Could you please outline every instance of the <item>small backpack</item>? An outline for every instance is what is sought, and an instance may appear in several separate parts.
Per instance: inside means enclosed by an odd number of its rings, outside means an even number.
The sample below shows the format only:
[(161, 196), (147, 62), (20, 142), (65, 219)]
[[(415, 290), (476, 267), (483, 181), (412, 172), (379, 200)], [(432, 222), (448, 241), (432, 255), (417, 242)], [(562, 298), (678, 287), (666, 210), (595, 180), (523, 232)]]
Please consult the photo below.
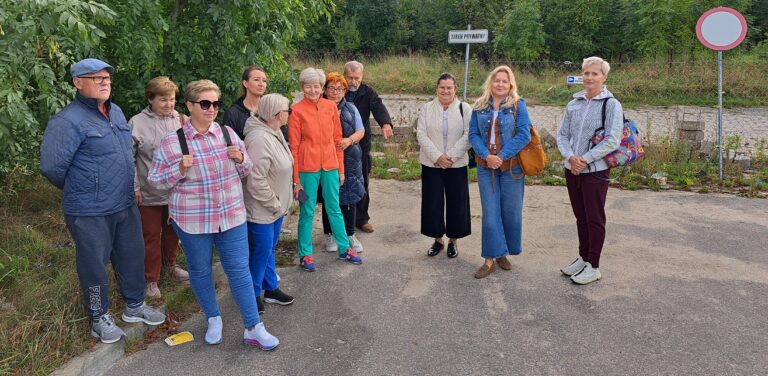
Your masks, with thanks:
[[(644, 156), (644, 151), (639, 133), (634, 121), (623, 117), (623, 122), (622, 133), (619, 147), (617, 149), (603, 157), (609, 167), (626, 166), (635, 162)], [(596, 130), (590, 140), (590, 149), (594, 147), (605, 138), (606, 104), (610, 98), (603, 99), (602, 110), (602, 126)]]

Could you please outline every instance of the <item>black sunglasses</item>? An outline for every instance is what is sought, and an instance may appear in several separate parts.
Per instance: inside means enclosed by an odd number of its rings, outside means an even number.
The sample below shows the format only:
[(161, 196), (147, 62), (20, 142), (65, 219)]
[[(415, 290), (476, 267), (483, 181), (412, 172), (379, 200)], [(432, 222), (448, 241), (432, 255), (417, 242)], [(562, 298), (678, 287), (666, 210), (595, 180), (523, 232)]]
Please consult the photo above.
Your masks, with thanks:
[(221, 101), (216, 101), (202, 100), (200, 101), (190, 101), (188, 102), (200, 104), (199, 105), (202, 110), (208, 110), (212, 105), (214, 109), (214, 110), (218, 110), (223, 106), (223, 102)]

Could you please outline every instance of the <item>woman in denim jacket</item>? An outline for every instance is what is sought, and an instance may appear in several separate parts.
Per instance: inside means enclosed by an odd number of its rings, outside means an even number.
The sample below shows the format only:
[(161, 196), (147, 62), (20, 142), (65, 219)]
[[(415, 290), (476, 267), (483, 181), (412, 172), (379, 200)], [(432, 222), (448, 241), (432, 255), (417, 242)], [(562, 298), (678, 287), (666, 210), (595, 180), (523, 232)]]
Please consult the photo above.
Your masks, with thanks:
[(517, 161), (517, 155), (531, 140), (530, 130), (531, 124), (525, 103), (517, 94), (517, 86), (512, 70), (507, 66), (499, 66), (490, 73), (483, 86), (483, 95), (475, 103), (469, 127), (469, 140), (475, 152), (478, 165), (477, 172), (482, 208), (482, 249), (481, 254), (484, 259), (484, 265), (474, 274), (475, 278), (484, 278), (495, 270), (494, 259), (503, 270), (511, 270), (511, 264), (506, 255), (519, 255), (522, 251), (522, 213), (525, 181), (523, 171)]

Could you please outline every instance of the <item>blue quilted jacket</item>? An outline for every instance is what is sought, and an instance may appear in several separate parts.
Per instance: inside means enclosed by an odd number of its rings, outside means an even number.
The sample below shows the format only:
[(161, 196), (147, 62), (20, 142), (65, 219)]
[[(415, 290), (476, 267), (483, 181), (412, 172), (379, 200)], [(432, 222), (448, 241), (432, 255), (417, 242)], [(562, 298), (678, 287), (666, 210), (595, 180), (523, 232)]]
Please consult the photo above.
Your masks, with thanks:
[[(361, 200), (365, 193), (365, 190), (362, 171), (362, 150), (359, 144), (353, 144), (344, 150), (345, 182), (340, 188), (339, 197), (340, 205), (354, 204)], [(358, 111), (352, 103), (344, 99), (338, 104), (341, 120), (343, 137), (348, 137), (355, 132), (355, 113)]]
[(63, 190), (63, 211), (65, 215), (80, 216), (101, 216), (116, 213), (135, 204), (133, 184), (135, 166), (132, 151), (131, 129), (121, 109), (110, 101), (105, 103), (109, 116), (105, 117), (99, 110), (95, 99), (84, 98), (78, 93), (75, 100), (49, 120), (45, 131), (41, 148), (41, 172), (52, 184)]

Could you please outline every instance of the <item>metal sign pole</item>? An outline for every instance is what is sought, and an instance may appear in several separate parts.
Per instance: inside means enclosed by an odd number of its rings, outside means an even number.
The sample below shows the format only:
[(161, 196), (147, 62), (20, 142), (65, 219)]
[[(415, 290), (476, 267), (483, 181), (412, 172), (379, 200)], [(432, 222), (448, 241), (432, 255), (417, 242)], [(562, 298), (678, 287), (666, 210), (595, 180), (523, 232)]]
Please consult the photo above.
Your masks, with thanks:
[(723, 81), (723, 55), (722, 51), (718, 51), (717, 61), (718, 63), (718, 132), (718, 140), (719, 162), (719, 177), (721, 181), (723, 178), (723, 150), (722, 127), (722, 118), (723, 112), (722, 95), (723, 91), (722, 87)]
[[(463, 93), (463, 101), (466, 102), (467, 98), (467, 93), (468, 73), (469, 63), (470, 43), (466, 43), (465, 62), (464, 84)], [(467, 25), (467, 30), (471, 30), (471, 25)]]

